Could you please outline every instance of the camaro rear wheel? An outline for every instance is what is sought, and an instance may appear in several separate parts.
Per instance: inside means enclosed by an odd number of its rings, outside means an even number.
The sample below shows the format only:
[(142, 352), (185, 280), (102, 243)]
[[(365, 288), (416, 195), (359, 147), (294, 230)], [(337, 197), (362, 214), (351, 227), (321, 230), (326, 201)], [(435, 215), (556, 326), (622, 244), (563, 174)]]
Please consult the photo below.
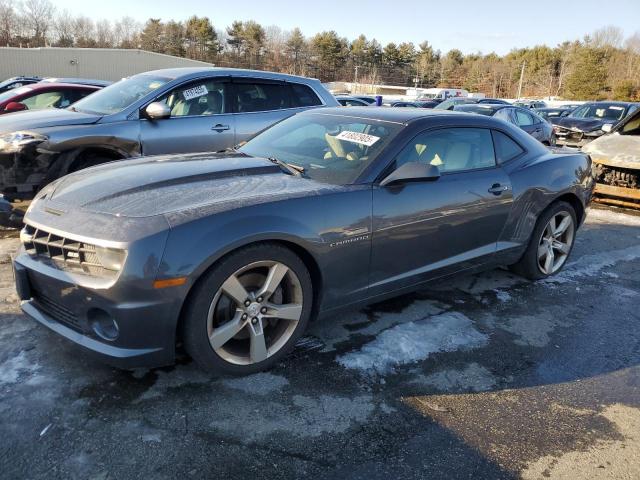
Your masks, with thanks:
[(237, 251), (224, 259), (201, 279), (192, 295), (184, 319), (184, 343), (188, 352), (200, 366), (211, 372), (241, 375), (252, 373), (269, 368), (287, 353), (305, 329), (311, 313), (312, 295), (312, 282), (305, 264), (290, 250), (276, 244), (265, 244), (253, 246)]
[(516, 273), (533, 280), (545, 278), (556, 273), (564, 266), (573, 247), (577, 223), (575, 211), (571, 205), (565, 202), (557, 202), (544, 212), (539, 219), (534, 230), (528, 247), (520, 261), (511, 267)]

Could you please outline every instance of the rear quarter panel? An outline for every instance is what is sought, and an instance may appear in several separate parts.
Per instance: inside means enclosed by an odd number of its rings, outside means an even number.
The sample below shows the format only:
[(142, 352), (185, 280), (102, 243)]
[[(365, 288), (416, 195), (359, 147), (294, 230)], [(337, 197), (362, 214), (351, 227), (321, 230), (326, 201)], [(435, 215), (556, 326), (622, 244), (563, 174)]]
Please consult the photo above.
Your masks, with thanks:
[(566, 195), (572, 195), (578, 201), (583, 213), (590, 201), (594, 184), (591, 168), (591, 160), (587, 155), (576, 153), (559, 154), (555, 153), (546, 153), (505, 167), (511, 179), (514, 198), (513, 208), (503, 231), (500, 241), (513, 243), (525, 249), (538, 218), (543, 211), (556, 200)]

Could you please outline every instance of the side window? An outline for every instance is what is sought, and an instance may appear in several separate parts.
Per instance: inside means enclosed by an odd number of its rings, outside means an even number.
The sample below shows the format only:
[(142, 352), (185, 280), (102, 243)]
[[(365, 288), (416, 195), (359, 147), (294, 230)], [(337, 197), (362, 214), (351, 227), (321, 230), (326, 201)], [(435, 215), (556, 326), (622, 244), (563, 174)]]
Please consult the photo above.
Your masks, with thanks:
[(257, 81), (254, 83), (239, 83), (235, 84), (237, 101), (237, 111), (241, 113), (278, 110), (278, 109), (289, 108), (290, 104), (289, 99), (289, 93), (286, 84), (282, 83), (261, 83)]
[(306, 85), (295, 83), (291, 83), (292, 99), (292, 107), (308, 107), (321, 105), (322, 103), (315, 92), (308, 86)]
[(504, 108), (499, 110), (495, 113), (494, 117), (508, 122), (510, 123), (514, 123), (511, 113), (512, 109), (508, 108)]
[(515, 158), (524, 152), (524, 149), (507, 135), (496, 130), (492, 131), (495, 149), (496, 159), (501, 164)]
[(86, 89), (81, 89), (83, 90), (70, 90), (66, 92), (66, 96), (68, 100), (69, 104), (69, 105), (93, 93), (95, 91)]
[(529, 126), (534, 124), (534, 121), (532, 116), (527, 112), (520, 110), (516, 110), (515, 115), (516, 113), (516, 124), (521, 127), (524, 126)]
[(206, 116), (225, 113), (225, 93), (228, 87), (228, 83), (215, 80), (204, 79), (199, 81), (189, 83), (178, 87), (161, 97), (158, 101), (166, 103), (170, 108), (172, 117), (196, 116)]
[(31, 96), (31, 97), (21, 100), (21, 101), (29, 110), (33, 110), (51, 108), (62, 108), (67, 106), (70, 104), (66, 96), (64, 91), (50, 91)]
[(407, 162), (414, 162), (429, 163), (438, 167), (441, 172), (453, 172), (491, 167), (495, 166), (495, 158), (493, 142), (491, 133), (488, 129), (470, 128), (448, 128), (426, 132), (415, 137), (396, 158), (396, 168)]

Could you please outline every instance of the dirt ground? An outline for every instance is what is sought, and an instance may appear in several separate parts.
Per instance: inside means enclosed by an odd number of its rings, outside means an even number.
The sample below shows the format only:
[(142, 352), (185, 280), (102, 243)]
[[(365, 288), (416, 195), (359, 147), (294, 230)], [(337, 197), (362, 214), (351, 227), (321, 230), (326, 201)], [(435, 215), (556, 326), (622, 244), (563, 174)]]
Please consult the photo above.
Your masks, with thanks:
[(516, 479), (640, 479), (640, 215), (600, 207), (592, 209), (565, 270), (552, 280), (531, 283), (502, 270), (445, 281), (413, 295), (401, 297), (315, 324), (293, 354), (274, 370), (241, 379), (213, 378), (198, 371), (186, 358), (173, 368), (124, 372), (99, 364), (75, 347), (21, 314), (13, 286), (9, 256), (19, 247), (15, 234), (0, 231), (0, 477), (13, 479), (243, 478), (386, 479)]

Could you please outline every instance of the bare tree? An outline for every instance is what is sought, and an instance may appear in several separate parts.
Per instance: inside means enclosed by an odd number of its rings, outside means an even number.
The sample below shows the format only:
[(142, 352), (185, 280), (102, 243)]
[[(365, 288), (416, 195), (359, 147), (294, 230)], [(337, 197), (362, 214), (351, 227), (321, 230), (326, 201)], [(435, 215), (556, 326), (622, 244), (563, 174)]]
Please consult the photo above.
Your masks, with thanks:
[(591, 45), (598, 48), (620, 48), (624, 38), (624, 34), (621, 28), (612, 25), (608, 25), (597, 30), (590, 35)]
[(142, 26), (132, 18), (125, 16), (115, 23), (114, 28), (114, 44), (121, 48), (137, 48), (137, 39)]
[(75, 20), (71, 15), (68, 10), (64, 10), (59, 14), (57, 15), (54, 26), (55, 32), (55, 46), (62, 47), (73, 47), (75, 42), (74, 35), (74, 30)]
[(24, 0), (21, 7), (22, 18), (31, 38), (31, 46), (45, 46), (47, 34), (53, 24), (53, 17), (55, 9), (52, 3), (48, 0)]
[(16, 36), (17, 22), (17, 14), (12, 0), (0, 0), (0, 46), (10, 46), (12, 39)]
[(96, 47), (101, 48), (110, 48), (114, 46), (114, 33), (112, 29), (111, 24), (108, 20), (101, 20), (95, 23), (95, 33)]
[(75, 46), (82, 48), (96, 47), (96, 39), (94, 22), (89, 17), (80, 16), (75, 18), (74, 23), (74, 30)]

